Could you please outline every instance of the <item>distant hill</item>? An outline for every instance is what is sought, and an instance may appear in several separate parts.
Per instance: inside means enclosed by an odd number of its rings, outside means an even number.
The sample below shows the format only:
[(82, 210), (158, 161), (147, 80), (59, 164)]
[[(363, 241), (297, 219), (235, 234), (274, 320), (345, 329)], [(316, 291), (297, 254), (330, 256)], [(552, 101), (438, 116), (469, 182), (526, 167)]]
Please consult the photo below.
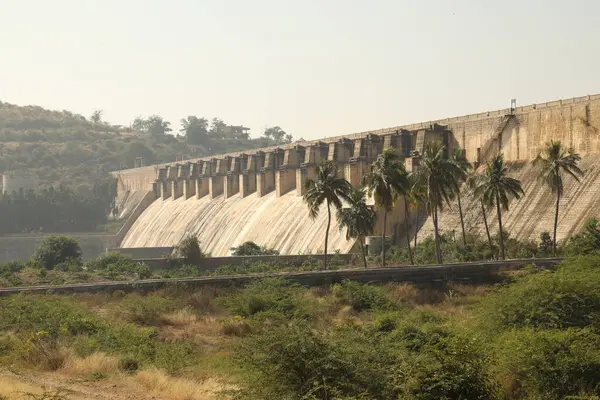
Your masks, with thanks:
[[(154, 126), (145, 130), (136, 130), (99, 121), (95, 123), (83, 116), (66, 111), (50, 111), (37, 106), (18, 106), (0, 101), (0, 173), (16, 171), (35, 173), (39, 178), (41, 187), (53, 186), (64, 184), (71, 186), (77, 191), (85, 192), (92, 189), (95, 183), (110, 179), (108, 172), (123, 168), (133, 167), (136, 157), (143, 157), (144, 165), (174, 161), (177, 156), (187, 158), (247, 150), (273, 145), (275, 141), (265, 138), (254, 139), (230, 137), (226, 138), (221, 134), (211, 136), (206, 119), (203, 129), (201, 144), (192, 144), (183, 136), (167, 134), (170, 129), (164, 129), (158, 134)], [(156, 116), (151, 116), (144, 125), (144, 119), (140, 126), (146, 126), (158, 119), (168, 127), (169, 123)]]

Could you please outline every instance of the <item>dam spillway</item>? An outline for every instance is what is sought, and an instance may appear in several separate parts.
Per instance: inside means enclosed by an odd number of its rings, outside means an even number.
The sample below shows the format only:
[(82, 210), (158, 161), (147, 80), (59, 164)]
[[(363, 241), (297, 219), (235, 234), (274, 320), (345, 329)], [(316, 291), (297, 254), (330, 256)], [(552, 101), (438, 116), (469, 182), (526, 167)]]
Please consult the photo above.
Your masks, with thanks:
[[(289, 193), (278, 198), (274, 191), (263, 197), (254, 194), (243, 198), (239, 196), (231, 197), (227, 199), (223, 196), (213, 199), (208, 196), (201, 198), (156, 199), (137, 220), (127, 234), (122, 243), (121, 247), (158, 247), (176, 244), (188, 234), (197, 234), (203, 249), (215, 256), (224, 256), (229, 254), (229, 249), (246, 241), (252, 241), (261, 245), (277, 249), (283, 254), (314, 254), (322, 251), (328, 215), (324, 209), (315, 220), (309, 219), (306, 205), (296, 193)], [(331, 251), (338, 250), (343, 253), (349, 252), (354, 242), (345, 240), (345, 232), (341, 232), (336, 220), (332, 218), (328, 247)]]
[[(174, 246), (187, 234), (198, 234), (204, 250), (216, 256), (228, 255), (230, 248), (250, 239), (260, 245), (276, 248), (283, 254), (314, 253), (322, 250), (325, 232), (325, 207), (316, 221), (310, 220), (302, 196), (304, 182), (315, 175), (316, 164), (329, 159), (339, 166), (339, 174), (356, 187), (375, 158), (386, 148), (393, 148), (406, 159), (407, 170), (418, 168), (418, 158), (429, 141), (442, 141), (449, 155), (456, 148), (463, 149), (468, 160), (480, 164), (497, 152), (502, 152), (511, 166), (513, 174), (522, 178), (527, 193), (507, 216), (510, 226), (514, 220), (514, 237), (531, 238), (550, 228), (548, 224), (551, 193), (535, 181), (535, 176), (528, 164), (550, 140), (558, 140), (571, 147), (584, 158), (583, 165), (592, 174), (585, 178), (581, 188), (573, 186), (574, 194), (563, 199), (561, 219), (559, 238), (572, 234), (581, 226), (587, 217), (597, 215), (599, 202), (595, 189), (600, 183), (595, 173), (597, 166), (596, 156), (600, 155), (600, 94), (481, 113), (306, 142), (300, 142), (244, 152), (219, 155), (114, 172), (117, 178), (119, 197), (135, 200), (142, 197), (134, 192), (153, 195), (143, 208), (129, 204), (128, 209), (135, 209), (119, 247), (141, 247)], [(401, 201), (388, 220), (386, 232), (397, 244), (402, 242), (404, 207)], [(334, 215), (330, 232), (329, 250), (350, 251), (355, 242), (345, 240), (345, 232), (340, 232)], [(458, 230), (460, 225), (451, 208), (441, 216), (440, 227), (443, 231)], [(477, 221), (477, 208), (469, 206), (473, 221)], [(374, 233), (381, 234), (381, 217)], [(428, 231), (431, 222), (425, 221), (424, 231)], [(586, 207), (576, 205), (584, 200)]]

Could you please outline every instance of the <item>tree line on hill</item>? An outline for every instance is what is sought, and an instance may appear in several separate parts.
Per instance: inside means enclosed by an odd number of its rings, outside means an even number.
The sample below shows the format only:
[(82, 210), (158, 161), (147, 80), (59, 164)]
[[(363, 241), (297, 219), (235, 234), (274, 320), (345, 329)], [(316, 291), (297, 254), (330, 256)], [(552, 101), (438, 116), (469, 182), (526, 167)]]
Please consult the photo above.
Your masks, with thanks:
[(89, 118), (67, 111), (53, 111), (35, 106), (18, 106), (0, 101), (0, 173), (11, 171), (24, 171), (38, 176), (41, 188), (63, 185), (70, 185), (75, 192), (92, 196), (94, 183), (104, 181), (110, 178), (109, 172), (125, 168), (133, 168), (137, 159), (142, 158), (144, 165), (173, 161), (177, 159), (197, 157), (262, 148), (291, 140), (291, 136), (278, 127), (268, 128), (262, 137), (254, 138), (226, 129), (227, 125), (220, 118), (213, 119), (213, 124), (203, 124), (203, 118), (191, 117), (185, 118), (187, 125), (180, 128), (179, 135), (171, 135), (171, 124), (160, 116), (137, 117), (130, 128), (105, 122), (102, 110), (95, 110)]
[[(391, 148), (384, 150), (371, 165), (370, 170), (362, 179), (360, 188), (355, 188), (346, 180), (337, 176), (337, 165), (327, 160), (317, 167), (316, 178), (307, 180), (304, 198), (311, 218), (316, 218), (322, 205), (327, 209), (328, 217), (324, 247), (326, 265), (332, 206), (341, 227), (346, 229), (348, 239), (357, 239), (360, 244), (365, 267), (367, 266), (365, 250), (363, 244), (365, 237), (373, 234), (377, 216), (374, 210), (366, 204), (366, 194), (373, 195), (377, 207), (383, 211), (383, 227), (381, 241), (381, 261), (385, 266), (386, 256), (386, 240), (385, 236), (387, 215), (402, 199), (406, 205), (404, 223), (407, 250), (411, 264), (415, 263), (413, 253), (416, 249), (417, 238), (415, 233), (415, 245), (411, 248), (409, 221), (411, 208), (417, 219), (423, 211), (432, 218), (434, 229), (435, 255), (437, 263), (443, 263), (442, 238), (438, 222), (439, 213), (456, 198), (460, 215), (463, 247), (469, 246), (464, 224), (461, 196), (468, 195), (476, 198), (480, 205), (490, 250), (495, 258), (506, 259), (505, 242), (509, 235), (502, 225), (502, 211), (508, 211), (512, 199), (519, 199), (524, 193), (520, 181), (510, 176), (502, 153), (497, 154), (482, 165), (474, 165), (468, 162), (462, 149), (456, 149), (450, 157), (444, 157), (445, 147), (440, 142), (434, 141), (427, 144), (424, 154), (416, 155), (419, 159), (419, 166), (413, 173), (405, 170), (404, 159)], [(552, 254), (556, 257), (558, 216), (561, 198), (564, 193), (564, 180), (567, 175), (578, 181), (584, 174), (578, 165), (581, 158), (573, 149), (564, 147), (560, 142), (551, 141), (532, 162), (539, 172), (539, 179), (545, 183), (556, 198), (556, 203), (552, 242)], [(498, 223), (498, 248), (496, 252), (487, 221), (487, 213), (496, 211)], [(350, 208), (342, 208), (342, 202), (346, 202)]]
[(67, 186), (50, 187), (39, 191), (29, 190), (23, 190), (0, 196), (0, 234), (13, 234), (51, 232), (69, 232), (94, 231), (100, 225), (105, 223), (109, 214), (113, 208), (116, 194), (116, 184), (114, 180), (95, 184), (91, 193), (77, 193)]

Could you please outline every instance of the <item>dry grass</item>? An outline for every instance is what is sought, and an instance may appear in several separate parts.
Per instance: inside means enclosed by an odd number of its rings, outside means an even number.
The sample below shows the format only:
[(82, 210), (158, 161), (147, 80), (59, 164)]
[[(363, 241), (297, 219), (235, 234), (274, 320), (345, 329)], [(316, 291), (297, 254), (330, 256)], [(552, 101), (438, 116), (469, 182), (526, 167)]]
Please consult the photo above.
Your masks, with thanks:
[(412, 306), (430, 304), (439, 304), (445, 300), (445, 293), (442, 291), (430, 288), (420, 288), (408, 283), (394, 283), (386, 285), (386, 288), (389, 292), (391, 299), (400, 304), (407, 304)]
[(179, 340), (190, 340), (201, 345), (217, 345), (222, 339), (222, 324), (218, 318), (209, 315), (195, 318), (192, 322), (190, 319), (186, 325), (163, 326), (159, 332), (159, 338), (166, 341)]
[(31, 384), (22, 381), (15, 377), (6, 376), (4, 377), (0, 377), (0, 395), (10, 400), (15, 399), (21, 399), (26, 398), (23, 394), (28, 393), (39, 395), (45, 391), (40, 387), (31, 385)]
[(68, 376), (77, 377), (87, 377), (94, 374), (106, 374), (106, 375), (118, 372), (119, 366), (119, 361), (117, 358), (109, 356), (103, 353), (98, 352), (83, 358), (78, 357), (72, 353), (68, 353), (65, 358), (63, 366), (59, 371), (61, 373)]
[(210, 378), (203, 381), (195, 381), (188, 379), (172, 377), (160, 370), (148, 370), (140, 371), (136, 376), (137, 381), (140, 383), (155, 396), (163, 396), (172, 400), (209, 400), (219, 398), (219, 394), (226, 390), (232, 390), (233, 388), (214, 379)]
[(193, 323), (198, 319), (196, 315), (191, 308), (187, 307), (174, 312), (169, 314), (163, 315), (159, 318), (162, 324), (167, 325), (179, 327), (183, 327), (189, 325)]

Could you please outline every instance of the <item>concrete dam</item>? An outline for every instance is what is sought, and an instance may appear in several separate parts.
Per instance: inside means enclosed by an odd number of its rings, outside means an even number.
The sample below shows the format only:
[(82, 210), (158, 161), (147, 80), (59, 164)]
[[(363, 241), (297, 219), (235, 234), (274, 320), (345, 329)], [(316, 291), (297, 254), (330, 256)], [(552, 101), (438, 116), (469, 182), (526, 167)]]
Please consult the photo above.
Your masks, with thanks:
[[(518, 238), (537, 238), (540, 232), (552, 228), (554, 199), (549, 190), (538, 180), (530, 162), (549, 140), (558, 140), (575, 149), (583, 158), (581, 165), (586, 174), (580, 185), (568, 178), (559, 217), (559, 240), (580, 230), (586, 219), (600, 213), (600, 95), (594, 95), (481, 113), (304, 142), (300, 142), (256, 150), (187, 160), (114, 172), (118, 180), (118, 206), (127, 220), (117, 239), (120, 247), (160, 247), (177, 245), (187, 234), (197, 234), (204, 250), (215, 256), (227, 256), (231, 248), (249, 240), (261, 245), (278, 249), (283, 254), (314, 254), (322, 251), (327, 220), (325, 207), (315, 221), (308, 218), (308, 209), (301, 199), (305, 180), (314, 177), (317, 164), (325, 159), (335, 161), (339, 168), (339, 174), (356, 187), (372, 162), (383, 149), (391, 147), (406, 158), (407, 169), (418, 168), (418, 160), (411, 157), (416, 152), (421, 153), (429, 141), (442, 141), (449, 155), (457, 146), (465, 150), (467, 158), (473, 162), (483, 162), (498, 151), (503, 152), (514, 176), (521, 180), (526, 193), (520, 200), (511, 203), (511, 210), (506, 215), (505, 228)], [(387, 233), (397, 243), (404, 243), (404, 204), (400, 201), (394, 212), (388, 215)], [(329, 251), (351, 252), (356, 243), (345, 240), (345, 232), (341, 232), (336, 220), (332, 218)], [(456, 208), (451, 205), (440, 215), (440, 227), (443, 231), (460, 230)], [(465, 198), (468, 229), (480, 232), (482, 224), (476, 202)], [(419, 237), (423, 238), (432, 230), (430, 221), (422, 217)], [(413, 234), (418, 229), (412, 216), (409, 222)], [(495, 229), (495, 216), (490, 212), (490, 228)], [(375, 232), (381, 234), (381, 217)]]

